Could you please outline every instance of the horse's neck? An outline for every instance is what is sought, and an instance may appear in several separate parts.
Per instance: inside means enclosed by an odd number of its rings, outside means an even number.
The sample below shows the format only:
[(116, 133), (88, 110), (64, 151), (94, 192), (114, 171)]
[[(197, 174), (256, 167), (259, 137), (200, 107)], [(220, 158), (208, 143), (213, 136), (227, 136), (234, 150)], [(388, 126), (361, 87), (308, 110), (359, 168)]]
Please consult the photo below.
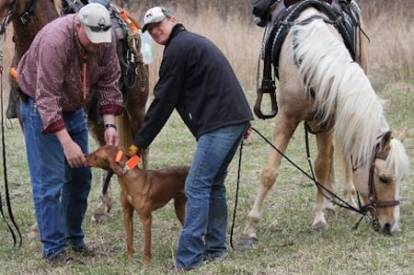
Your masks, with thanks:
[(36, 35), (41, 29), (45, 25), (53, 20), (58, 17), (58, 13), (52, 0), (37, 0), (32, 15), (31, 13), (29, 21), (26, 25), (21, 22), (20, 15), (25, 11), (26, 5), (26, 1), (20, 1), (13, 19), (14, 35), (13, 39), (15, 43), (16, 56), (19, 61), (22, 56), (29, 48), (31, 43)]

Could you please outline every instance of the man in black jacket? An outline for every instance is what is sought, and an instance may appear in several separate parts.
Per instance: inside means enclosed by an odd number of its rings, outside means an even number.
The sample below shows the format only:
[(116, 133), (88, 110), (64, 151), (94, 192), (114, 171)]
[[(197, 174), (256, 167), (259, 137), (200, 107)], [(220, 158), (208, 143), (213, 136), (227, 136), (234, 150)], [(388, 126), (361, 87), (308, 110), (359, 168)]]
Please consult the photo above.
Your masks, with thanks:
[(228, 61), (218, 48), (206, 38), (187, 31), (182, 24), (177, 24), (175, 19), (168, 10), (162, 7), (155, 7), (145, 13), (143, 32), (147, 30), (157, 43), (165, 46), (164, 54), (159, 74), (159, 80), (155, 87), (154, 99), (145, 117), (144, 126), (135, 138), (135, 144), (129, 148), (129, 154), (137, 153), (138, 148), (147, 148), (162, 128), (175, 108), (185, 123), (197, 140), (197, 148), (185, 186), (187, 201), (185, 222), (179, 241), (176, 259), (176, 268), (186, 270), (201, 266), (204, 260), (211, 261), (224, 258), (227, 253), (226, 246), (227, 208), (224, 182), (227, 172), (227, 168), (243, 136), (249, 127), (252, 116), (249, 106), (242, 89)]

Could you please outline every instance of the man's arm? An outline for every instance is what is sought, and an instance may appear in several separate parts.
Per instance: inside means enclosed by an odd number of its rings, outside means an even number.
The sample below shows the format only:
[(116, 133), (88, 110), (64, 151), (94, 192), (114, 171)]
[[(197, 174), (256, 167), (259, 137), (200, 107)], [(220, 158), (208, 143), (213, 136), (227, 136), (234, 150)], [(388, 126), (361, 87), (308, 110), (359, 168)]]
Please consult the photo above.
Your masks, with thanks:
[(119, 143), (119, 139), (115, 123), (115, 115), (121, 114), (123, 110), (122, 104), (123, 104), (122, 94), (119, 89), (119, 79), (121, 74), (119, 62), (116, 51), (116, 43), (114, 35), (113, 40), (111, 44), (106, 46), (103, 57), (106, 62), (105, 71), (96, 84), (96, 88), (98, 92), (99, 105), (99, 109), (104, 121), (105, 127), (105, 131), (104, 135), (106, 143), (117, 146)]
[(177, 104), (182, 91), (184, 90), (185, 74), (185, 62), (186, 58), (180, 56), (177, 50), (172, 54), (167, 54), (163, 59), (160, 70), (159, 80), (154, 89), (154, 99), (149, 108), (145, 116), (143, 127), (136, 136), (134, 141), (136, 146), (140, 148), (147, 148), (163, 127)]
[(39, 114), (40, 114), (43, 124), (43, 133), (48, 134), (55, 133), (65, 128), (64, 121), (62, 115), (62, 108), (61, 104), (62, 100), (62, 88), (64, 79), (66, 62), (62, 54), (58, 52), (58, 45), (54, 45), (53, 43), (49, 44), (44, 40), (39, 49), (37, 61), (37, 76), (35, 96), (35, 100)]
[(80, 146), (73, 141), (65, 127), (64, 121), (62, 115), (62, 108), (61, 103), (62, 97), (60, 93), (62, 92), (63, 77), (65, 74), (65, 69), (66, 63), (63, 56), (58, 52), (58, 48), (56, 45), (43, 43), (39, 50), (39, 55), (37, 65), (38, 69), (37, 74), (37, 84), (35, 96), (35, 101), (37, 105), (39, 113), (43, 122), (44, 127), (43, 134), (55, 134), (63, 148), (64, 154), (71, 168), (72, 167), (81, 167), (86, 166), (86, 160)]

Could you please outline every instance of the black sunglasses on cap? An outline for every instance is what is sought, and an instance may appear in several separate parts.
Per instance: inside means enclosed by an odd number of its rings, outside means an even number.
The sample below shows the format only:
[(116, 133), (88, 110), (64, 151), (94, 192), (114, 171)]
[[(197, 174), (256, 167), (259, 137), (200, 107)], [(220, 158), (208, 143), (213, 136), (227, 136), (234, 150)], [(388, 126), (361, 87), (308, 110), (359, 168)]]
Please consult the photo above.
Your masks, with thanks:
[(100, 25), (96, 26), (91, 26), (87, 25), (85, 26), (89, 28), (94, 32), (104, 32), (108, 31), (111, 27), (111, 25), (98, 24)]

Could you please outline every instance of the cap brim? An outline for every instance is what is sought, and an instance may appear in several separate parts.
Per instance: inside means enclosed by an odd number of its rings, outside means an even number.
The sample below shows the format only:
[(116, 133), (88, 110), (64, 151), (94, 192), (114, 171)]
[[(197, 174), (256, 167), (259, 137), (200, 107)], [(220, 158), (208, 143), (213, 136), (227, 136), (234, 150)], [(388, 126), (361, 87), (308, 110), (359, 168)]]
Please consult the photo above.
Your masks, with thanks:
[(92, 43), (96, 44), (107, 43), (111, 43), (112, 40), (111, 29), (105, 32), (94, 32), (89, 28), (86, 25), (85, 28), (84, 28), (87, 35), (87, 36)]
[(153, 24), (155, 24), (161, 22), (168, 17), (162, 17), (164, 18), (160, 18), (152, 21), (145, 24), (144, 25), (142, 28), (142, 32), (143, 32), (147, 31), (149, 26)]

